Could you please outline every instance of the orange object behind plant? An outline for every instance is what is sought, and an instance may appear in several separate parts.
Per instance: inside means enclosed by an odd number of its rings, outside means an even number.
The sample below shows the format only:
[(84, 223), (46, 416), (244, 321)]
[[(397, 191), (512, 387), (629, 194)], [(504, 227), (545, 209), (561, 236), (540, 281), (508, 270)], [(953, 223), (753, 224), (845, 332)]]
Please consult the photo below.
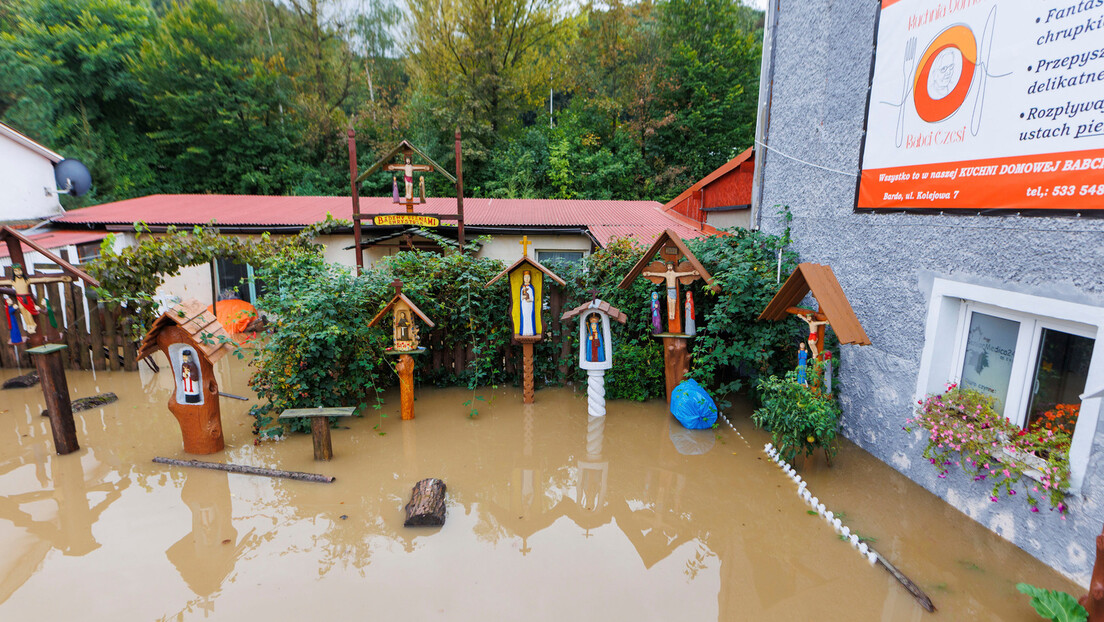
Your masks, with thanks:
[[(257, 315), (255, 307), (248, 302), (238, 299), (220, 300), (217, 304), (216, 318), (228, 333), (235, 334), (242, 333), (248, 325)], [(212, 307), (208, 306), (208, 310), (213, 312)]]

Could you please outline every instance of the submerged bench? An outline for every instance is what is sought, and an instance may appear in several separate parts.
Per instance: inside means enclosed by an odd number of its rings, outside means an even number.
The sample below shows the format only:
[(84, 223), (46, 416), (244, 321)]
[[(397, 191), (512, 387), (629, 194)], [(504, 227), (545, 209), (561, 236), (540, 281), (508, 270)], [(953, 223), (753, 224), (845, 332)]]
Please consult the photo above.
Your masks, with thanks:
[(328, 418), (333, 417), (345, 417), (350, 416), (355, 412), (355, 407), (316, 407), (318, 408), (288, 409), (279, 414), (278, 419), (311, 418), (311, 427), (315, 460), (327, 461), (332, 459), (333, 455)]

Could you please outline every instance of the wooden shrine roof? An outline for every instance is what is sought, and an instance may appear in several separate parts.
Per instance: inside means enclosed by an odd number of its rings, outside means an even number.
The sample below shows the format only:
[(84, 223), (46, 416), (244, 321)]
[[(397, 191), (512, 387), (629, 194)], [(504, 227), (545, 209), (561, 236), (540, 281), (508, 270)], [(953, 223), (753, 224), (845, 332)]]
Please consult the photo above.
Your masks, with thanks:
[(627, 322), (627, 315), (622, 311), (606, 302), (599, 299), (595, 299), (562, 314), (561, 321), (573, 318), (587, 311), (594, 310), (600, 311), (605, 313), (615, 320), (623, 324)]
[(718, 292), (721, 288), (714, 283), (714, 279), (685, 245), (679, 235), (671, 229), (667, 229), (656, 240), (618, 285), (622, 290), (630, 287), (633, 280), (638, 277), (655, 258), (660, 249), (668, 242), (673, 244), (705, 281), (708, 287)]
[(430, 328), (435, 326), (434, 322), (429, 319), (410, 299), (399, 291), (384, 308), (369, 322), (369, 326), (375, 326), (381, 319), (400, 299), (411, 308), (412, 312)]
[(437, 172), (441, 174), (454, 184), (457, 182), (456, 178), (427, 155), (405, 139), (400, 142), (400, 143), (368, 169), (358, 175), (356, 182), (363, 183), (366, 178), (379, 170), (401, 152), (408, 151), (418, 154), (434, 168), (433, 172)]
[(523, 264), (527, 263), (553, 280), (561, 286), (565, 286), (566, 282), (552, 271), (542, 265), (534, 259), (525, 255), (486, 283), (485, 287), (490, 286), (504, 276), (515, 270)]
[(797, 305), (810, 291), (820, 306), (818, 312), (823, 314), (842, 344), (871, 345), (870, 341), (854, 312), (835, 275), (829, 266), (810, 263), (801, 263), (782, 286), (757, 319), (764, 320), (780, 320), (787, 316), (789, 309)]
[(213, 364), (238, 346), (217, 320), (214, 313), (208, 312), (208, 306), (196, 300), (190, 300), (179, 303), (163, 314), (156, 320), (140, 344), (137, 358), (140, 360), (159, 350), (157, 343), (158, 332), (169, 326), (177, 325), (190, 334), (198, 350)]

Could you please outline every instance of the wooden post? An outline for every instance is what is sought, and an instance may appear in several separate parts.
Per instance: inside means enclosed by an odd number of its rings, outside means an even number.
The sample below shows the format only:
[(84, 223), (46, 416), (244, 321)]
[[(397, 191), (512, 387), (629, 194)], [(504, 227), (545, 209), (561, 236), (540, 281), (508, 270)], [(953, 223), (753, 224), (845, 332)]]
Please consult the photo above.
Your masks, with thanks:
[(542, 339), (542, 335), (525, 336), (519, 335), (515, 335), (515, 340), (522, 344), (523, 350), (523, 404), (534, 404), (534, 344)]
[(414, 419), (414, 396), (413, 375), (414, 361), (412, 356), (408, 354), (401, 354), (396, 366), (396, 370), (399, 376), (400, 385), (401, 415), (402, 420), (410, 420)]
[(312, 417), (311, 423), (314, 457), (315, 460), (327, 461), (333, 459), (333, 453), (329, 425), (329, 419), (326, 417)]
[(359, 198), (357, 182), (357, 160), (356, 155), (355, 130), (350, 119), (350, 125), (347, 131), (351, 186), (352, 212), (354, 239), (356, 275), (363, 274), (363, 261), (362, 236), (359, 205)]
[(462, 158), (461, 151), (461, 134), (458, 126), (455, 133), (456, 169), (457, 217), (457, 230), (459, 246), (459, 251), (462, 255), (465, 242), (464, 225), (463, 190)]
[(38, 371), (50, 420), (51, 430), (58, 455), (65, 455), (79, 450), (69, 392), (60, 351), (67, 346), (57, 345), (49, 345), (30, 349)]
[(1088, 611), (1088, 622), (1104, 622), (1104, 529), (1096, 539), (1096, 555), (1088, 592), (1078, 602)]
[(687, 348), (687, 338), (677, 337), (663, 337), (666, 395), (667, 402), (670, 404), (672, 392), (685, 378), (686, 374), (689, 370), (689, 356)]

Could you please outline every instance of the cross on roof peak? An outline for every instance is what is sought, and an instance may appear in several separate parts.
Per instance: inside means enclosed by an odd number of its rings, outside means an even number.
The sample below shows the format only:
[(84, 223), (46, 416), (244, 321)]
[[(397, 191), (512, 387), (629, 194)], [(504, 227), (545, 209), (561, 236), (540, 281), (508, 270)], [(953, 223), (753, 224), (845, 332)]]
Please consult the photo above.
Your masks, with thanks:
[(526, 234), (519, 243), (523, 246), (523, 257), (528, 257), (528, 247), (533, 243), (528, 240), (528, 238)]
[(400, 279), (396, 278), (391, 284), (395, 289), (396, 296), (397, 295), (401, 294), (403, 283)]

